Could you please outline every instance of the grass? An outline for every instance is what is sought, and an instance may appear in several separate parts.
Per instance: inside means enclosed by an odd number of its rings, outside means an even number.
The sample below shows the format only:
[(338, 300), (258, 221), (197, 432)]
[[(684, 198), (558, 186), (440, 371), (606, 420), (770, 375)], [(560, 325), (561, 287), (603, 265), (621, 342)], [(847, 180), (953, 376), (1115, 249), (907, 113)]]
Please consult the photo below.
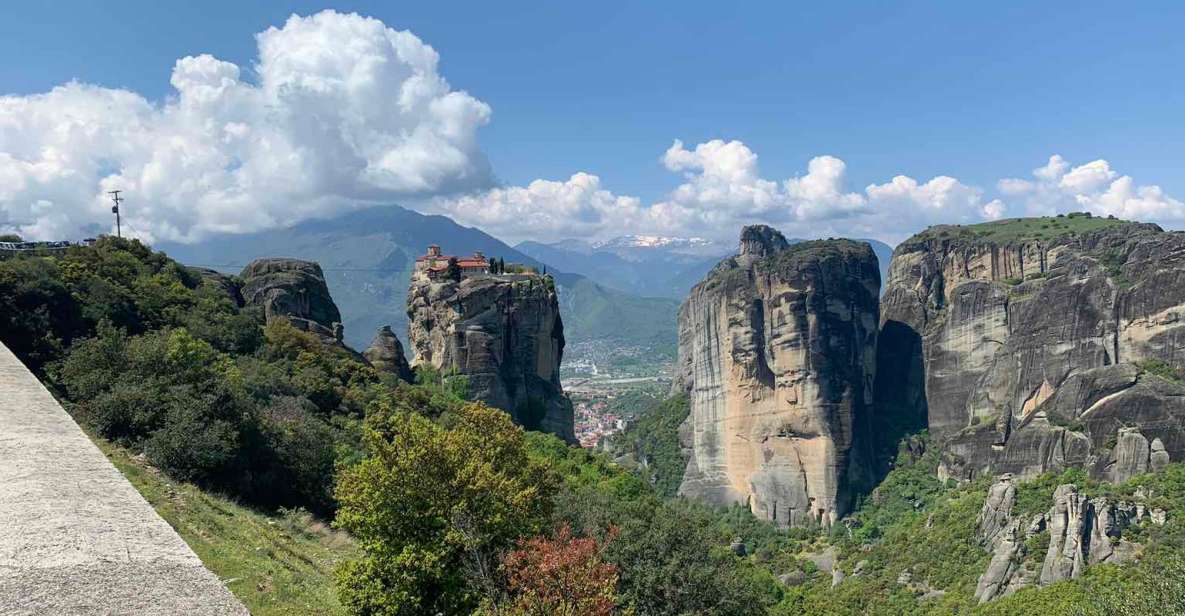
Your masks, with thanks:
[(1101, 229), (1130, 223), (1131, 222), (1113, 218), (1096, 217), (1084, 212), (1070, 214), (1062, 216), (1007, 219), (970, 225), (940, 225), (932, 227), (918, 235), (918, 239), (949, 238), (966, 238), (1001, 243), (1020, 241), (1039, 241), (1055, 239), (1062, 236), (1082, 234)]
[(338, 563), (355, 555), (356, 548), (350, 537), (303, 511), (291, 511), (278, 515), (268, 515), (240, 505), (228, 499), (207, 493), (192, 485), (171, 480), (126, 450), (92, 436), (93, 440), (113, 463), (154, 508), (180, 535), (208, 568), (221, 579), (255, 616), (278, 615), (334, 615), (347, 613), (335, 595), (333, 572)]

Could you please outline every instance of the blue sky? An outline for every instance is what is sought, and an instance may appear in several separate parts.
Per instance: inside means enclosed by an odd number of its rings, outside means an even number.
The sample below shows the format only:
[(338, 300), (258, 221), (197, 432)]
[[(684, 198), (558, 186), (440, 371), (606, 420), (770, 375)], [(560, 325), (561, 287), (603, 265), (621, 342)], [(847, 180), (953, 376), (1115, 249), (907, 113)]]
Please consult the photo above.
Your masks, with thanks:
[(676, 138), (691, 148), (712, 139), (738, 140), (759, 157), (760, 175), (776, 181), (804, 175), (811, 158), (829, 154), (845, 161), (844, 187), (855, 192), (903, 173), (922, 182), (941, 174), (982, 190), (988, 202), (1001, 178), (1026, 178), (1056, 153), (1077, 166), (1100, 158), (1141, 185), (1159, 185), (1168, 196), (1185, 196), (1185, 121), (1185, 83), (1180, 77), (1185, 51), (1185, 4), (904, 2), (827, 4), (753, 3), (634, 3), (630, 4), (389, 2), (263, 3), (58, 2), (13, 4), (0, 28), (0, 56), (12, 59), (0, 64), (0, 93), (19, 96), (44, 92), (70, 80), (134, 91), (157, 103), (176, 93), (168, 82), (177, 58), (206, 53), (241, 67), (246, 82), (258, 57), (254, 33), (282, 24), (290, 14), (310, 15), (324, 8), (375, 17), (394, 30), (409, 30), (440, 53), (440, 73), (454, 90), (462, 90), (492, 108), (491, 118), (476, 131), (497, 183), (521, 187), (538, 178), (563, 181), (578, 171), (600, 176), (600, 187), (648, 205), (663, 200), (682, 180), (661, 159)]

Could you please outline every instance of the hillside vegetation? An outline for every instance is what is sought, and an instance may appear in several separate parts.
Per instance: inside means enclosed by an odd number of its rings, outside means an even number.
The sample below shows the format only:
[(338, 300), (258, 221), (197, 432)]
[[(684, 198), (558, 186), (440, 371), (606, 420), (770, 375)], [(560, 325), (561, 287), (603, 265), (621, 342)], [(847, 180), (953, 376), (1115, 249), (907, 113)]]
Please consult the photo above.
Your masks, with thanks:
[(684, 395), (677, 395), (662, 401), (646, 401), (626, 429), (612, 438), (609, 448), (618, 456), (624, 456), (637, 466), (637, 471), (651, 483), (658, 494), (667, 497), (675, 496), (682, 481), (687, 458), (682, 449), (678, 433), (680, 426), (688, 416), (690, 408), (688, 397)]
[[(258, 311), (240, 306), (224, 289), (138, 242), (107, 237), (88, 247), (73, 247), (61, 255), (21, 257), (0, 261), (0, 338), (37, 373), (145, 496), (242, 600), (257, 613), (467, 614), (476, 610), (500, 614), (594, 613), (590, 609), (652, 614), (746, 614), (776, 604), (782, 592), (769, 573), (727, 550), (735, 522), (706, 508), (661, 499), (649, 484), (600, 456), (571, 447), (550, 436), (525, 432), (500, 411), (464, 401), (448, 379), (424, 370), (413, 385), (377, 373), (356, 356), (276, 319), (266, 325)], [(543, 553), (568, 564), (559, 572)]]
[(355, 557), (358, 552), (355, 543), (346, 533), (334, 530), (325, 522), (302, 510), (290, 510), (267, 514), (218, 495), (206, 492), (191, 484), (175, 481), (124, 449), (99, 439), (94, 439), (112, 462), (165, 520), (173, 527), (212, 572), (220, 578), (254, 616), (305, 614), (312, 616), (342, 615), (348, 613), (337, 599), (333, 581), (333, 572), (339, 564)]
[(1007, 219), (968, 225), (939, 225), (931, 227), (914, 237), (911, 241), (946, 238), (977, 239), (999, 243), (1027, 241), (1045, 241), (1068, 235), (1078, 235), (1105, 228), (1133, 223), (1111, 217), (1096, 217), (1087, 212), (1078, 212), (1064, 215)]

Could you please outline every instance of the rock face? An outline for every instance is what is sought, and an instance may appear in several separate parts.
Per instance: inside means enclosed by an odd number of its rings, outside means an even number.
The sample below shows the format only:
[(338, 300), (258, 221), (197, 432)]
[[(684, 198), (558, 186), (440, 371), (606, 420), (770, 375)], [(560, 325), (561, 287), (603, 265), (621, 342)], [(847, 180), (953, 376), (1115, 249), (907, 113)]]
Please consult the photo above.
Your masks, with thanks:
[(852, 459), (859, 457), (856, 426), (868, 421), (874, 374), (878, 310), (879, 272), (875, 255), (867, 244), (843, 240), (813, 241), (790, 246), (779, 232), (763, 225), (744, 228), (738, 254), (721, 262), (690, 294), (679, 311), (679, 357), (673, 389), (689, 394), (691, 410), (681, 433), (690, 454), (680, 494), (714, 503), (744, 503), (759, 517), (786, 526), (834, 523), (850, 506), (853, 473), (865, 470)]
[[(879, 374), (885, 386), (877, 388), (878, 409), (921, 417), (943, 449), (941, 474), (962, 479), (1006, 472), (1026, 477), (1071, 466), (1089, 467), (1095, 476), (1118, 481), (1185, 456), (1185, 393), (1179, 383), (1153, 375), (1165, 366), (1182, 366), (1185, 355), (1185, 235), (1165, 232), (1154, 225), (1079, 218), (1037, 219), (965, 227), (935, 227), (904, 242), (895, 250), (882, 307)], [(997, 233), (1024, 224), (1047, 231), (1043, 234)]]
[(430, 280), (423, 276), (413, 276), (408, 295), (408, 310), (411, 321), (409, 338), (414, 354), (413, 365), (428, 364), (446, 374), (457, 374), (467, 378), (470, 393), (474, 398), (509, 412), (517, 423), (527, 428), (549, 432), (574, 443), (573, 409), (560, 384), (559, 369), (565, 342), (556, 291), (549, 278), (533, 274), (516, 275), (486, 275), (467, 277), (460, 282)]
[(298, 328), (315, 333), (324, 338), (341, 341), (341, 315), (329, 292), (322, 269), (317, 263), (293, 259), (269, 258), (255, 260), (248, 264), (240, 275), (243, 282), (241, 293), (246, 305), (262, 306), (268, 323), (279, 316), (285, 318)]
[(389, 326), (384, 326), (379, 329), (370, 345), (363, 353), (364, 358), (377, 370), (391, 374), (407, 382), (413, 382), (414, 376), (404, 353), (404, 349), (401, 343)]

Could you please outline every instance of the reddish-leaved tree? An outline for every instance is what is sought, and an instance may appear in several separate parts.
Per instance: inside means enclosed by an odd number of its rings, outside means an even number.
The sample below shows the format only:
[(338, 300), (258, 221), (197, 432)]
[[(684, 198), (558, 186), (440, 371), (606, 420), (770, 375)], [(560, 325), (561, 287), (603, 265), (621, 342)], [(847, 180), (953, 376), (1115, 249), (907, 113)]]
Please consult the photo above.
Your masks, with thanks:
[[(537, 616), (609, 616), (614, 614), (618, 576), (617, 566), (603, 562), (601, 556), (603, 545), (591, 538), (573, 537), (569, 526), (563, 525), (554, 538), (535, 537), (519, 541), (518, 549), (507, 554), (502, 562), (512, 597), (510, 613)], [(615, 529), (611, 529), (608, 542), (616, 535)]]

